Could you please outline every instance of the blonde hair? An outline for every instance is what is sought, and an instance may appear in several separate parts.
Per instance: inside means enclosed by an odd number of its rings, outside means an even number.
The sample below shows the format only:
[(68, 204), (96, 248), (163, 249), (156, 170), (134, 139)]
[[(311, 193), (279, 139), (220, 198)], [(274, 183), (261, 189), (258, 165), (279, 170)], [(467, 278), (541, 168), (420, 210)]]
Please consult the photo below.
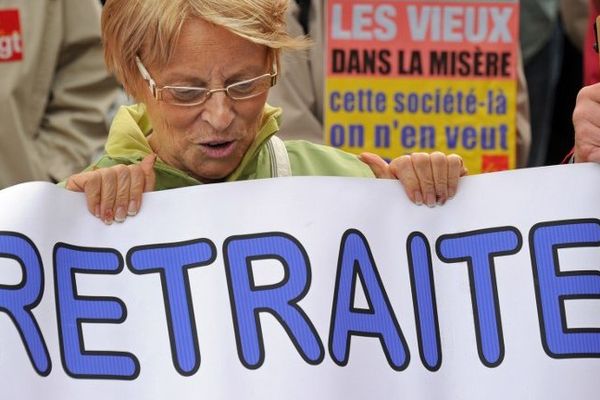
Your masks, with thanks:
[(281, 50), (307, 48), (309, 41), (304, 37), (293, 38), (286, 31), (285, 21), (289, 0), (107, 0), (103, 9), (101, 25), (105, 60), (108, 68), (124, 86), (129, 93), (135, 96), (137, 84), (142, 82), (134, 59), (138, 55), (149, 65), (160, 67), (166, 65), (171, 58), (184, 23), (190, 18), (199, 17), (208, 22), (224, 28), (237, 35), (257, 44), (263, 45), (269, 48), (274, 59), (278, 64)]

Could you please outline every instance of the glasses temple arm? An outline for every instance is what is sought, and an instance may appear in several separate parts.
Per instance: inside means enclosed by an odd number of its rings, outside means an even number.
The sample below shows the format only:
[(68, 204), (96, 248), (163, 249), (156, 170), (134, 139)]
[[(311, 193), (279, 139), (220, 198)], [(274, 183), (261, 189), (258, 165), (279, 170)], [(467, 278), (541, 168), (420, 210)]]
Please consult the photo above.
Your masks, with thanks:
[(137, 57), (136, 55), (135, 60), (136, 64), (144, 80), (147, 81), (154, 97), (156, 97), (157, 94), (156, 85), (155, 81), (153, 80), (148, 71), (141, 61), (141, 60), (138, 55)]

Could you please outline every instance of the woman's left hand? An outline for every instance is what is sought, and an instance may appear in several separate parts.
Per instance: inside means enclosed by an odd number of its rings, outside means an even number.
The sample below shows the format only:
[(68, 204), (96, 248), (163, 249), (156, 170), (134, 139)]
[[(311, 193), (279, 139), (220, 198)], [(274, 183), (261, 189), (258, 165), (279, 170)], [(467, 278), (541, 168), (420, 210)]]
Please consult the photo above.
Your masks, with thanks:
[(417, 205), (425, 204), (430, 207), (437, 205), (442, 205), (449, 199), (453, 198), (457, 190), (459, 178), (468, 174), (461, 157), (455, 154), (446, 155), (440, 152), (434, 152), (430, 154), (424, 153), (417, 153), (401, 156), (393, 160), (389, 164), (378, 155), (370, 153), (363, 153), (359, 156), (360, 160), (369, 166), (377, 178), (384, 179), (396, 179), (401, 182), (410, 200)]

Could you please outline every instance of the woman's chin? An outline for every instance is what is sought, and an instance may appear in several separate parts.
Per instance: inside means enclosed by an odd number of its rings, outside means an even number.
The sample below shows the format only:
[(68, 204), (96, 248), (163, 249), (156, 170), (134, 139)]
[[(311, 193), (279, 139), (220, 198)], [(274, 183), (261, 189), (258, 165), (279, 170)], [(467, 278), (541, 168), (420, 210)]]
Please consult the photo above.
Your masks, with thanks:
[(235, 163), (230, 161), (226, 163), (224, 159), (221, 162), (212, 160), (205, 160), (198, 167), (188, 173), (195, 178), (204, 183), (210, 183), (223, 182), (235, 169), (239, 164), (239, 160)]

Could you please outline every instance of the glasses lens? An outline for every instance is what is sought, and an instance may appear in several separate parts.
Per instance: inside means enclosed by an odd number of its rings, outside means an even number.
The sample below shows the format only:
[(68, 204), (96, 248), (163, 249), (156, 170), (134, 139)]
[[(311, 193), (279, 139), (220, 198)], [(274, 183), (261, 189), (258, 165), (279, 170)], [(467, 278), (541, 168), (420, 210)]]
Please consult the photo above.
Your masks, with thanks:
[(166, 102), (173, 104), (179, 104), (183, 105), (194, 104), (198, 104), (203, 102), (206, 100), (209, 90), (204, 88), (182, 87), (164, 87), (162, 90), (162, 99)]
[(245, 99), (260, 95), (266, 91), (271, 87), (272, 77), (267, 74), (262, 76), (252, 79), (236, 83), (231, 85), (227, 87), (227, 91), (230, 97), (237, 100)]

